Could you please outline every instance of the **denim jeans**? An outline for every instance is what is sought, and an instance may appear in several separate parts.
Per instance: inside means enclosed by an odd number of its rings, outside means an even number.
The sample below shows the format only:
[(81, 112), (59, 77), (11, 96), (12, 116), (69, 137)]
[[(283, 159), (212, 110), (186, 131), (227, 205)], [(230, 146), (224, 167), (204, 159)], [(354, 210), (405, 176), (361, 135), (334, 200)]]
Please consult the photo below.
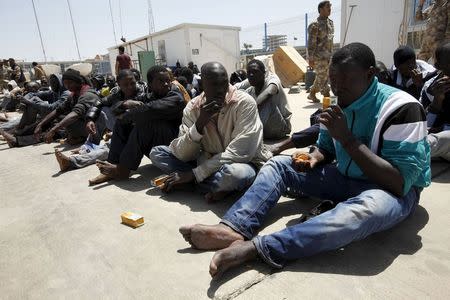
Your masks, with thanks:
[[(414, 209), (419, 199), (421, 189), (413, 187), (405, 196), (399, 198), (385, 191), (375, 184), (362, 180), (356, 180), (343, 176), (334, 165), (326, 165), (315, 169), (307, 173), (300, 173), (291, 167), (291, 158), (286, 156), (277, 156), (266, 163), (260, 171), (253, 184), (241, 198), (230, 208), (221, 221), (248, 239), (252, 239), (260, 257), (267, 263), (275, 267), (282, 267), (287, 261), (313, 255), (324, 251), (337, 249), (353, 241), (362, 239), (373, 233), (388, 229), (406, 218)], [(266, 236), (256, 236), (267, 215), (288, 188), (300, 191), (308, 195), (333, 201), (339, 203), (335, 208), (304, 222)]]
[[(256, 170), (252, 165), (243, 163), (235, 163), (231, 164), (225, 164), (215, 173), (197, 185), (202, 192), (225, 192), (240, 191), (248, 187), (253, 181), (256, 175)], [(168, 146), (157, 146), (152, 149), (149, 156), (153, 164), (167, 174), (177, 171), (185, 172), (191, 170), (197, 166), (197, 162), (183, 162), (175, 157)]]
[(88, 153), (86, 153), (75, 155), (69, 157), (70, 162), (73, 167), (78, 169), (81, 168), (94, 164), (97, 160), (105, 160), (108, 158), (109, 150), (109, 144), (104, 144), (97, 146), (99, 147), (93, 150)]

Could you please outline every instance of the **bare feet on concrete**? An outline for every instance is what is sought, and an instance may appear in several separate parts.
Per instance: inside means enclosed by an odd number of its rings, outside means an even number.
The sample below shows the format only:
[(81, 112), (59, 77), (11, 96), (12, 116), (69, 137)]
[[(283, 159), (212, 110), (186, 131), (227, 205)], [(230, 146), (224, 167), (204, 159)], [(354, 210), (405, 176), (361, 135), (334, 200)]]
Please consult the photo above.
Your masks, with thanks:
[(118, 165), (110, 163), (106, 161), (103, 161), (97, 160), (96, 164), (101, 174), (108, 176), (111, 178), (118, 179), (125, 179), (129, 177), (129, 175), (130, 171), (123, 168)]
[(0, 134), (4, 139), (7, 143), (10, 148), (16, 147), (17, 145), (17, 140), (15, 136), (9, 133), (8, 133), (2, 129), (0, 129)]
[(179, 231), (183, 236), (186, 241), (193, 247), (197, 249), (206, 250), (213, 250), (222, 249), (227, 247), (236, 241), (243, 241), (244, 237), (229, 227), (223, 224), (211, 225), (207, 225), (195, 224), (197, 225), (184, 226), (180, 227)]
[(110, 180), (114, 179), (114, 178), (107, 175), (101, 174), (100, 174), (94, 178), (89, 180), (89, 184), (90, 186), (99, 184), (110, 181)]
[(254, 260), (257, 256), (257, 251), (252, 241), (235, 241), (228, 247), (224, 249), (217, 251), (214, 255), (211, 261), (209, 271), (210, 275), (214, 278), (219, 276), (229, 269), (229, 268), (241, 265), (248, 261)]
[(69, 170), (72, 166), (70, 161), (68, 157), (62, 153), (62, 152), (55, 149), (55, 155), (59, 165), (62, 172)]

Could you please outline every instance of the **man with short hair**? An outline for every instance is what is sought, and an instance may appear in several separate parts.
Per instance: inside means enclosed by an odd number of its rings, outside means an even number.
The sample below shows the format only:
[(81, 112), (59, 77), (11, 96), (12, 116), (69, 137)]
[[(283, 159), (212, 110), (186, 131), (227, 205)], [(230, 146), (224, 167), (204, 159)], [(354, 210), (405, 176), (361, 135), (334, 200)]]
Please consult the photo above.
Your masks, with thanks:
[(264, 64), (259, 60), (253, 59), (247, 65), (247, 74), (248, 78), (235, 86), (248, 87), (244, 90), (254, 98), (257, 104), (259, 116), (263, 126), (263, 135), (264, 139), (278, 140), (283, 138), (291, 132), (291, 125), (290, 121), (292, 114), (288, 103), (286, 94), (277, 75), (265, 70)]
[(315, 96), (317, 92), (321, 92), (323, 96), (330, 96), (330, 89), (328, 85), (328, 75), (329, 63), (333, 49), (334, 25), (333, 21), (329, 17), (331, 13), (331, 1), (321, 1), (318, 6), (319, 17), (318, 17), (316, 22), (311, 23), (308, 28), (308, 56), (309, 66), (315, 69), (316, 73), (316, 77), (313, 85), (307, 98), (315, 102), (321, 102)]
[(44, 70), (42, 66), (36, 62), (32, 62), (32, 66), (34, 71), (34, 76), (35, 80), (39, 80), (46, 79), (46, 75)]
[(101, 174), (94, 179), (90, 180), (90, 184), (97, 184), (114, 179), (125, 179), (129, 178), (130, 172), (138, 168), (144, 155), (149, 155), (150, 151), (154, 146), (161, 145), (169, 145), (172, 140), (178, 136), (178, 128), (181, 123), (182, 116), (185, 105), (184, 99), (179, 92), (171, 90), (171, 83), (169, 75), (166, 69), (161, 66), (154, 66), (148, 70), (147, 79), (150, 88), (152, 92), (134, 100), (129, 100), (124, 103), (124, 112), (118, 116), (114, 128), (109, 155), (107, 161), (98, 161), (97, 166)]
[(23, 72), (22, 68), (17, 64), (13, 58), (9, 58), (8, 60), (10, 68), (11, 68), (10, 80), (14, 80), (17, 84), (19, 87), (23, 87), (24, 83), (25, 83), (26, 79)]
[(418, 100), (423, 87), (424, 83), (436, 75), (436, 69), (431, 65), (424, 61), (416, 59), (415, 51), (409, 46), (400, 46), (395, 51), (393, 55), (394, 67), (390, 75), (389, 85), (400, 89), (408, 93)]
[[(260, 171), (251, 187), (228, 211), (217, 226), (195, 225), (181, 227), (180, 232), (193, 247), (206, 250), (221, 249), (214, 255), (210, 264), (210, 274), (214, 277), (231, 267), (242, 264), (259, 256), (264, 262), (279, 269), (289, 261), (340, 248), (356, 240), (363, 239), (371, 234), (393, 227), (411, 214), (418, 203), (422, 189), (431, 183), (430, 152), (426, 137), (425, 113), (420, 103), (405, 92), (379, 83), (375, 76), (375, 57), (370, 48), (360, 43), (351, 43), (335, 52), (330, 63), (330, 81), (333, 92), (338, 98), (338, 105), (324, 110), (319, 119), (321, 126), (317, 149), (309, 154), (276, 157), (267, 162)], [(272, 234), (258, 236), (258, 231), (281, 196), (290, 190), (296, 190), (310, 196), (336, 201), (337, 206), (305, 222), (290, 226)]]
[(119, 54), (116, 58), (115, 72), (116, 76), (118, 75), (120, 71), (126, 69), (130, 69), (132, 68), (132, 64), (131, 59), (129, 55), (125, 53), (125, 48), (122, 46), (118, 46)]
[(261, 167), (271, 156), (262, 144), (262, 125), (258, 117), (256, 103), (249, 95), (230, 86), (225, 68), (219, 62), (209, 62), (202, 66), (201, 71), (204, 93), (190, 101), (184, 111), (183, 123), (180, 127), (179, 137), (172, 141), (169, 147), (156, 147), (151, 151), (150, 158), (153, 164), (169, 175), (164, 184), (163, 191), (168, 192), (183, 184), (195, 182), (202, 192), (206, 193), (205, 198), (208, 202), (220, 200), (231, 192), (243, 190), (250, 185), (256, 174), (257, 168)]

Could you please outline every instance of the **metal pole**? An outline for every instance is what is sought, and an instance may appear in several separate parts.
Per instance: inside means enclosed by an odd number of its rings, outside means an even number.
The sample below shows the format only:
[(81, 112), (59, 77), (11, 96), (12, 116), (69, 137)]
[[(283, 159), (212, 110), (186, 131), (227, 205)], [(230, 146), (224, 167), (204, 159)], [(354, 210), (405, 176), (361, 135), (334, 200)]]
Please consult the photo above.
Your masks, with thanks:
[(72, 26), (75, 40), (77, 50), (79, 59), (81, 62), (81, 57), (79, 49), (79, 45), (78, 44), (76, 32), (73, 20), (72, 11), (71, 13), (71, 8), (69, 0), (67, 0), (67, 2), (69, 10)]
[(308, 42), (308, 13), (305, 13), (305, 45), (307, 48)]
[(345, 46), (346, 39), (349, 26), (353, 11), (354, 7), (358, 6), (356, 5), (351, 5), (349, 6), (351, 9), (348, 21), (346, 26), (346, 30), (344, 35), (343, 44), (342, 46)]
[(45, 50), (41, 33), (37, 15), (35, 7), (34, 0), (32, 0), (32, 3), (35, 17), (37, 26), (40, 39), (40, 41), (44, 57), (44, 61), (47, 62), (47, 59)]
[(111, 19), (113, 28), (114, 42), (117, 46), (117, 39), (115, 29), (114, 21), (113, 17), (113, 13), (112, 9), (111, 0), (109, 0), (109, 4)]
[(263, 50), (268, 51), (269, 46), (268, 43), (267, 25), (267, 23), (264, 23), (264, 33), (265, 49)]

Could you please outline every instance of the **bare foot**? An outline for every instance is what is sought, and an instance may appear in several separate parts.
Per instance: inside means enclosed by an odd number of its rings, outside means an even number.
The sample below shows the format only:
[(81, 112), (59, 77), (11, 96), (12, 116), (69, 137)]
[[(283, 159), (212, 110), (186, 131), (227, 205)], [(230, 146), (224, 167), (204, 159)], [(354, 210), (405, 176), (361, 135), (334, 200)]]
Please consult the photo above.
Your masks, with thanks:
[(186, 241), (193, 247), (197, 249), (206, 250), (211, 250), (222, 249), (228, 247), (232, 243), (239, 240), (243, 242), (244, 237), (229, 227), (223, 224), (211, 225), (207, 225), (195, 224), (197, 225), (185, 226), (180, 227), (179, 231), (183, 236)]
[(307, 97), (307, 99), (311, 100), (313, 103), (320, 103), (320, 100), (316, 98), (315, 94), (310, 93)]
[(60, 170), (63, 172), (71, 168), (72, 166), (68, 157), (62, 153), (62, 152), (55, 149), (55, 155), (60, 167)]
[(97, 160), (96, 164), (102, 174), (110, 177), (116, 179), (125, 179), (129, 177), (129, 175), (130, 171), (120, 167), (121, 166), (117, 165), (104, 161)]
[(214, 255), (211, 261), (209, 271), (210, 274), (213, 278), (219, 276), (227, 270), (232, 267), (238, 266), (248, 261), (253, 260), (257, 257), (257, 251), (252, 241), (235, 241), (228, 247), (224, 249), (217, 251)]
[(224, 199), (229, 193), (230, 192), (216, 192), (214, 193), (210, 192), (206, 194), (205, 195), (205, 199), (208, 203), (212, 203), (220, 201)]
[(100, 174), (94, 178), (89, 180), (89, 186), (100, 184), (108, 181), (113, 179), (114, 178), (107, 175), (101, 174)]
[(15, 136), (11, 134), (4, 131), (5, 130), (0, 129), (0, 134), (4, 139), (7, 143), (10, 148), (16, 147), (17, 145), (17, 141)]

